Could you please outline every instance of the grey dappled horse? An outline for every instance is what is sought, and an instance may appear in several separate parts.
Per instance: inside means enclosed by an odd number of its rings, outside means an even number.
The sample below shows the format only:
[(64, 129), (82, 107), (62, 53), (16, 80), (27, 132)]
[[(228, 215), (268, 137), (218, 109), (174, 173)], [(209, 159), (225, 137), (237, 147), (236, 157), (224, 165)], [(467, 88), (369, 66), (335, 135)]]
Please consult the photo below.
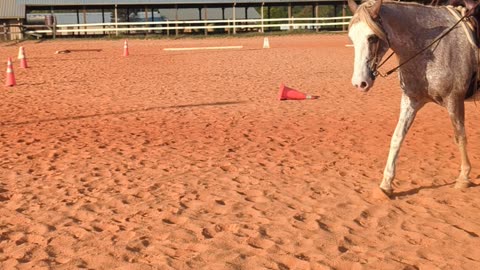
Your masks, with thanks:
[[(402, 93), (400, 115), (395, 131), (392, 137), (388, 158), (380, 188), (388, 195), (393, 194), (392, 183), (395, 176), (395, 163), (402, 143), (418, 111), (428, 102), (434, 102), (446, 108), (454, 128), (455, 140), (459, 147), (461, 156), (461, 167), (459, 176), (456, 181), (456, 189), (470, 186), (469, 175), (471, 167), (467, 152), (467, 143), (464, 125), (464, 100), (472, 96), (476, 90), (477, 64), (477, 49), (475, 45), (470, 43), (463, 28), (459, 24), (439, 41), (430, 47), (427, 46), (459, 21), (444, 7), (435, 7), (412, 3), (369, 1), (358, 5), (352, 0), (348, 0), (349, 7), (354, 15), (350, 23), (348, 34), (354, 46), (354, 70), (351, 83), (361, 91), (367, 91), (373, 86), (379, 62), (385, 54), (389, 48), (396, 54), (399, 63), (405, 63), (398, 70)], [(410, 58), (427, 47), (428, 49)]]

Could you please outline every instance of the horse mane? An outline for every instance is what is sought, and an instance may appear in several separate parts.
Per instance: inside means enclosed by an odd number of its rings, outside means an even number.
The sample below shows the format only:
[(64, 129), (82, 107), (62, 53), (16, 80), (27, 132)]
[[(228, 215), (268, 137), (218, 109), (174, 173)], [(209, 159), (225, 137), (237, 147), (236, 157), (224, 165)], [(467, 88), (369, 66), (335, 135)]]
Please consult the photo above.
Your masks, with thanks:
[[(374, 33), (376, 35), (382, 40), (387, 41), (387, 35), (381, 27), (372, 17), (369, 11), (370, 7), (375, 3), (375, 0), (366, 0), (358, 6), (356, 11), (352, 19), (349, 24), (349, 28), (355, 23), (360, 21), (365, 22)], [(398, 4), (403, 5), (422, 6), (426, 6), (415, 2), (397, 2), (387, 1), (383, 0), (384, 4)]]
[(371, 15), (369, 11), (369, 8), (376, 2), (372, 0), (364, 2), (358, 6), (354, 15), (352, 19), (349, 24), (349, 29), (354, 23), (361, 22), (365, 22), (374, 33), (377, 36), (381, 39), (387, 42), (387, 38), (386, 34), (376, 21), (375, 22)]

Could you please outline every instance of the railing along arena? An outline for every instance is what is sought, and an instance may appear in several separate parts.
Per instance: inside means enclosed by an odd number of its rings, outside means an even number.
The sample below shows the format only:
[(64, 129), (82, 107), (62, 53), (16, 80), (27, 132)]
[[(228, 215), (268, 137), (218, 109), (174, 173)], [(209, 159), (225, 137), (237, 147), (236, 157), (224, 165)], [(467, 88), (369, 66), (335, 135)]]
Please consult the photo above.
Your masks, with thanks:
[[(263, 19), (209, 20), (183, 21), (167, 21), (145, 22), (126, 22), (74, 24), (59, 24), (55, 26), (55, 30), (51, 29), (35, 30), (26, 30), (25, 34), (44, 34), (63, 33), (89, 32), (93, 33), (98, 32), (114, 32), (116, 33), (134, 31), (149, 31), (192, 30), (230, 29), (235, 30), (249, 28), (257, 28), (262, 30), (266, 28), (289, 28), (284, 30), (299, 28), (310, 28), (313, 30), (328, 26), (339, 26), (348, 25), (351, 16), (344, 16), (341, 17), (297, 18)], [(191, 25), (193, 24), (204, 24), (202, 25)], [(24, 26), (28, 29), (28, 25)]]

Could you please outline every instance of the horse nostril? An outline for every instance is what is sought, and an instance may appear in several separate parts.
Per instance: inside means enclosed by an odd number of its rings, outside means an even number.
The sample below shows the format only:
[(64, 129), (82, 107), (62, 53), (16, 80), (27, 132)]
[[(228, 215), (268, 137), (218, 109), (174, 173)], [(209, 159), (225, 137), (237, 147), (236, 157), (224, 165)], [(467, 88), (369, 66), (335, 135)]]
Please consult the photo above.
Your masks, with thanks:
[(364, 82), (361, 82), (360, 88), (364, 89), (365, 88), (369, 85), (367, 83), (363, 81)]

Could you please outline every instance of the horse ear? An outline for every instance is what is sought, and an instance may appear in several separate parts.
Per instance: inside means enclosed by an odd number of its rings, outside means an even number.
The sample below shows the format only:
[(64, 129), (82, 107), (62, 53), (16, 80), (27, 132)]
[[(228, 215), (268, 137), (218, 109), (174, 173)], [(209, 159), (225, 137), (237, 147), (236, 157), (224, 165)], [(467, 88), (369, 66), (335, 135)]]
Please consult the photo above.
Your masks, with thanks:
[(348, 0), (348, 4), (350, 11), (354, 14), (356, 11), (358, 6), (355, 2), (354, 0)]
[(378, 17), (378, 16), (380, 9), (380, 8), (382, 4), (382, 0), (376, 0), (374, 4), (373, 4), (369, 10), (369, 12), (372, 18), (374, 18)]

